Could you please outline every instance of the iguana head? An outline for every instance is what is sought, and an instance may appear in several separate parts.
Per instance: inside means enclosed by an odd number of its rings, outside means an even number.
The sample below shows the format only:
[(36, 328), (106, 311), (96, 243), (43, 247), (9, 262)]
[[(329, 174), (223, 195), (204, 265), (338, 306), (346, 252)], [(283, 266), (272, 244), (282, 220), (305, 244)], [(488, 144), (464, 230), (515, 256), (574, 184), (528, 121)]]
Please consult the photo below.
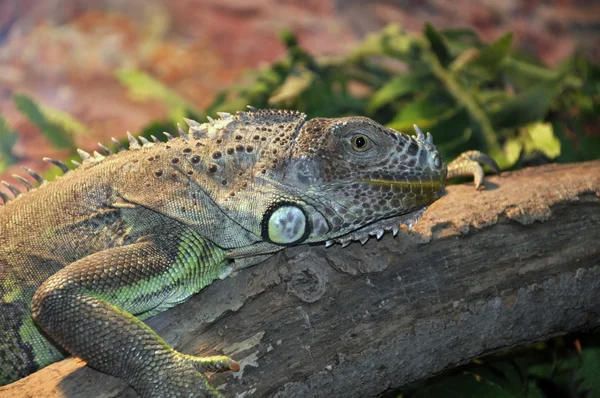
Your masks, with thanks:
[[(296, 131), (284, 150), (275, 141), (264, 146), (263, 155), (271, 156), (274, 149), (284, 155), (265, 172), (255, 171), (253, 176), (255, 193), (239, 195), (241, 201), (252, 200), (255, 218), (245, 225), (260, 234), (262, 243), (232, 250), (232, 257), (249, 255), (287, 246), (313, 242), (344, 243), (354, 240), (366, 241), (369, 235), (380, 237), (385, 229), (397, 231), (400, 224), (410, 223), (421, 214), (425, 207), (438, 198), (445, 182), (446, 165), (434, 145), (430, 135), (425, 136), (418, 128), (416, 137), (400, 133), (364, 117), (350, 117), (334, 119), (312, 119), (295, 125)], [(239, 208), (248, 207), (240, 201)]]
[[(336, 119), (314, 119), (307, 121), (299, 132), (283, 183), (287, 186), (299, 188), (296, 192), (311, 208), (307, 213), (309, 219), (305, 242), (334, 240), (344, 243), (350, 240), (365, 240), (370, 235), (381, 236), (384, 229), (392, 229), (402, 223), (408, 223), (418, 216), (424, 208), (438, 198), (443, 189), (446, 173), (446, 165), (433, 143), (431, 135), (425, 136), (415, 125), (417, 136), (406, 135), (385, 127), (365, 117), (351, 117)], [(272, 228), (268, 232), (277, 238), (277, 228)]]

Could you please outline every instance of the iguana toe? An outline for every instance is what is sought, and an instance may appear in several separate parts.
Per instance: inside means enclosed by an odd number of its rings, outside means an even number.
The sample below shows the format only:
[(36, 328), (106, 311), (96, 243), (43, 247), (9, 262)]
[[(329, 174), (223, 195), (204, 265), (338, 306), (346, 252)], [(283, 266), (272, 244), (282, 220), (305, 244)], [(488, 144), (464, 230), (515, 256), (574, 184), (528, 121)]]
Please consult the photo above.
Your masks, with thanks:
[(480, 188), (484, 179), (485, 174), (481, 165), (482, 164), (488, 165), (494, 172), (499, 173), (500, 169), (495, 160), (486, 154), (473, 150), (465, 152), (448, 164), (447, 180), (448, 179), (461, 176), (473, 176), (476, 189)]

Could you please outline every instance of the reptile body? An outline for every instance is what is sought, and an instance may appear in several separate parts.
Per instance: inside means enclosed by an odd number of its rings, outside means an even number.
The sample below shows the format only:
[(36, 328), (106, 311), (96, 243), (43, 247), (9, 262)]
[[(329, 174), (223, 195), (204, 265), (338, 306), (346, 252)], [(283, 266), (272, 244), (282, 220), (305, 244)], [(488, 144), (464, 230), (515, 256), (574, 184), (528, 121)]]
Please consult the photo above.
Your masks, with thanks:
[(11, 200), (4, 194), (0, 213), (0, 385), (11, 383), (70, 354), (83, 358), (91, 367), (126, 380), (142, 397), (219, 396), (204, 376), (205, 371), (237, 370), (237, 362), (225, 356), (199, 357), (183, 354), (170, 347), (142, 321), (180, 303), (216, 279), (225, 277), (234, 270), (252, 265), (288, 246), (316, 242), (348, 244), (352, 240), (362, 241), (411, 222), (441, 195), (447, 176), (472, 174), (479, 183), (484, 175), (478, 162), (490, 163), (489, 157), (473, 151), (448, 167), (435, 148), (430, 135), (417, 130), (416, 137), (399, 133), (363, 117), (307, 120), (299, 111), (252, 110), (234, 115), (222, 114), (219, 120), (201, 124), (190, 120), (188, 133), (180, 128), (180, 137), (153, 143), (130, 136), (130, 148), (113, 154), (104, 145), (93, 157), (82, 151), (83, 163), (71, 171), (59, 161), (48, 159), (67, 173), (49, 183), (27, 168), (27, 172), (42, 184), (36, 188), (25, 180), (29, 192), (21, 194), (13, 185), (3, 182), (17, 197)]

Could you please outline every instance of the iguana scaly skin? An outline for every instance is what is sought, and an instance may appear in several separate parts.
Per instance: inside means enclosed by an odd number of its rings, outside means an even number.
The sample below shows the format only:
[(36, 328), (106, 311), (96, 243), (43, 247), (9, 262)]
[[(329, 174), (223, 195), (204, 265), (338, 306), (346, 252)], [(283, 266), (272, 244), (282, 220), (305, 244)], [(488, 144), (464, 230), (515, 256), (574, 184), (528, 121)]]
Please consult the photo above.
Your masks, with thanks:
[[(126, 380), (143, 397), (219, 396), (202, 372), (237, 369), (237, 362), (225, 356), (195, 357), (177, 352), (141, 321), (182, 302), (216, 279), (225, 277), (234, 269), (251, 265), (288, 246), (312, 242), (343, 243), (367, 239), (370, 234), (379, 238), (385, 229), (396, 232), (400, 223), (411, 223), (442, 191), (449, 170), (430, 139), (417, 129), (417, 136), (404, 135), (362, 117), (306, 120), (305, 115), (294, 111), (252, 110), (234, 115), (220, 114), (221, 119), (204, 124), (189, 121), (190, 131), (163, 143), (130, 137), (130, 149), (113, 154), (104, 146), (93, 156), (81, 151), (84, 162), (72, 171), (58, 161), (48, 159), (68, 173), (48, 184), (28, 168), (27, 172), (42, 184), (36, 188), (20, 177), (30, 192), (22, 194), (9, 183), (2, 183), (17, 196), (0, 207), (0, 385), (12, 382), (70, 354), (83, 358), (91, 367)], [(451, 174), (474, 174), (479, 182), (484, 175), (477, 161), (490, 159), (478, 153), (470, 153), (450, 169)]]

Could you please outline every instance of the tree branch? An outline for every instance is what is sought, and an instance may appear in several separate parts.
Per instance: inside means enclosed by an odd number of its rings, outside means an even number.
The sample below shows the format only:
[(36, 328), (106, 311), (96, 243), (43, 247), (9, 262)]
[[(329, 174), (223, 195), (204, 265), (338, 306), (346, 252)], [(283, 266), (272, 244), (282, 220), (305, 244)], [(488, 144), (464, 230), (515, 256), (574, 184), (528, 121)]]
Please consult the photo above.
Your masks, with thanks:
[[(484, 354), (573, 331), (597, 328), (600, 323), (600, 161), (579, 164), (555, 165), (533, 168), (489, 178), (486, 191), (475, 191), (472, 184), (449, 186), (446, 195), (430, 207), (421, 222), (410, 232), (403, 229), (395, 239), (388, 233), (379, 242), (355, 243), (343, 249), (338, 245), (326, 249), (323, 245), (295, 247), (284, 251), (263, 263), (210, 286), (188, 302), (150, 320), (151, 326), (181, 351), (194, 354), (222, 352), (241, 362), (241, 372), (215, 375), (210, 380), (228, 396), (287, 397), (367, 397), (470, 361)], [(0, 396), (135, 397), (135, 392), (119, 380), (82, 366), (81, 360), (67, 359), (44, 369), (12, 385), (0, 388)]]

